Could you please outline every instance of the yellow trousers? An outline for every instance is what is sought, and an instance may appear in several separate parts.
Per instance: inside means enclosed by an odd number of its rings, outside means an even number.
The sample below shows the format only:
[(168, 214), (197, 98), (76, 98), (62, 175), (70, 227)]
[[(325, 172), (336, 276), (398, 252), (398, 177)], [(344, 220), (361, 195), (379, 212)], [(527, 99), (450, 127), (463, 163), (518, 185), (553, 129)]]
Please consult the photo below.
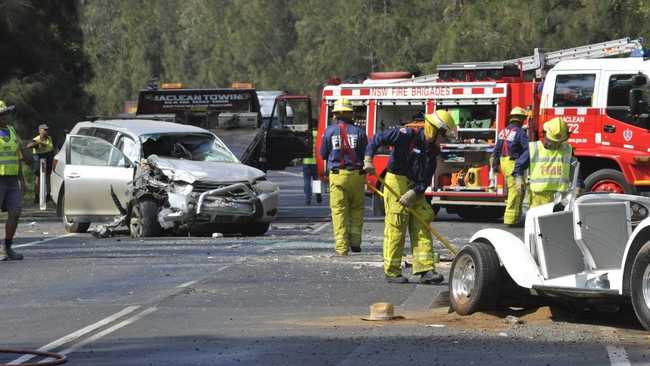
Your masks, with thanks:
[[(383, 188), (385, 211), (385, 220), (383, 250), (385, 274), (390, 277), (395, 277), (401, 275), (401, 262), (404, 250), (406, 230), (409, 231), (413, 261), (413, 274), (423, 273), (435, 269), (434, 255), (431, 235), (427, 227), (423, 227), (415, 218), (410, 215), (406, 208), (399, 203), (398, 199), (411, 188), (412, 184), (407, 177), (388, 173), (385, 178), (385, 183), (401, 196), (395, 196), (387, 189)], [(435, 215), (430, 205), (426, 200), (424, 195), (420, 195), (413, 204), (411, 208), (428, 223), (434, 220)]]
[(553, 191), (531, 192), (533, 191), (530, 192), (531, 197), (530, 208), (554, 202), (555, 193), (557, 192)]
[(519, 220), (522, 210), (522, 205), (525, 194), (525, 186), (518, 191), (515, 186), (515, 179), (512, 175), (516, 162), (508, 157), (500, 157), (500, 164), (501, 172), (504, 176), (507, 189), (507, 194), (506, 207), (503, 219), (504, 224), (516, 224)]
[(365, 175), (361, 174), (357, 171), (340, 170), (337, 175), (332, 172), (329, 176), (329, 190), (330, 204), (336, 252), (344, 255), (348, 253), (350, 246), (357, 247), (361, 246), (364, 209), (365, 189), (364, 191), (365, 179)]

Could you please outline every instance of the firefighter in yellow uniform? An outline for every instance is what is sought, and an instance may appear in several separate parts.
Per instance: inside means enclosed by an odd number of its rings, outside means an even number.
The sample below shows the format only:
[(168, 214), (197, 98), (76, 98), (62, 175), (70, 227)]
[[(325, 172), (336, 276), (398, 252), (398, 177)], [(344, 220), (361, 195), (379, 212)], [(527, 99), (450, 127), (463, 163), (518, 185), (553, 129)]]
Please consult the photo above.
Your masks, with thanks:
[(385, 278), (390, 283), (407, 283), (408, 279), (402, 275), (401, 262), (404, 250), (406, 232), (409, 231), (413, 260), (413, 274), (420, 277), (418, 282), (427, 284), (443, 282), (443, 276), (435, 271), (436, 260), (434, 256), (431, 235), (427, 227), (423, 227), (408, 211), (408, 206), (428, 223), (435, 218), (434, 212), (424, 196), (424, 192), (429, 185), (435, 170), (436, 161), (435, 142), (439, 134), (452, 137), (456, 130), (456, 125), (451, 115), (446, 110), (439, 110), (434, 113), (425, 116), (423, 128), (399, 127), (375, 134), (367, 147), (364, 162), (364, 170), (370, 174), (376, 174), (372, 159), (380, 146), (390, 146), (392, 150), (385, 181), (398, 195), (394, 195), (388, 189), (384, 189), (385, 220), (383, 249)]
[(14, 110), (15, 106), (8, 106), (2, 101), (0, 101), (0, 205), (3, 212), (7, 212), (7, 219), (5, 225), (5, 239), (3, 247), (0, 250), (0, 261), (15, 260), (23, 260), (23, 255), (12, 250), (13, 238), (16, 231), (21, 212), (22, 197), (25, 187), (25, 182), (20, 161), (22, 157), (20, 148), (21, 142), (14, 128), (8, 124), (8, 120), (6, 116)]
[(367, 143), (367, 137), (365, 131), (353, 124), (353, 107), (347, 99), (340, 99), (335, 102), (333, 112), (336, 120), (325, 130), (321, 146), (321, 158), (327, 162), (327, 168), (329, 172), (329, 190), (330, 204), (335, 242), (335, 255), (346, 256), (350, 252), (361, 252), (361, 247), (365, 194), (365, 174), (363, 170), (363, 156)]
[(574, 160), (571, 146), (567, 143), (568, 137), (568, 128), (564, 120), (560, 117), (556, 117), (546, 122), (543, 127), (543, 132), (544, 136), (543, 141), (529, 142), (529, 179), (531, 198), (531, 203), (530, 208), (554, 202), (555, 194), (568, 192), (571, 187), (571, 177), (572, 161)]
[(505, 225), (513, 226), (518, 224), (522, 209), (522, 205), (525, 192), (523, 163), (528, 155), (529, 140), (526, 130), (522, 128), (522, 124), (527, 117), (527, 111), (520, 107), (514, 107), (510, 113), (508, 126), (500, 132), (498, 140), (493, 153), (493, 163), (492, 167), (494, 172), (500, 172), (504, 175), (507, 191), (507, 198), (503, 221)]
[(53, 158), (55, 154), (55, 149), (52, 137), (48, 135), (49, 128), (47, 124), (42, 124), (38, 126), (39, 135), (33, 138), (31, 142), (26, 145), (27, 148), (32, 148), (33, 156), (33, 166), (32, 168), (36, 178), (35, 181), (35, 203), (39, 203), (40, 181), (40, 163), (41, 159), (45, 160), (46, 199), (50, 200), (50, 178), (52, 170)]

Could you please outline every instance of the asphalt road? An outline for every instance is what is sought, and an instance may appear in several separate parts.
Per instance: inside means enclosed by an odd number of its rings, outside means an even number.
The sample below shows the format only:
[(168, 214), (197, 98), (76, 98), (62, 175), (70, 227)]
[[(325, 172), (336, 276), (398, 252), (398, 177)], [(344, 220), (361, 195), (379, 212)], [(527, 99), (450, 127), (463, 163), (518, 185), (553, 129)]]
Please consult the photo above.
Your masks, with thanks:
[[(282, 185), (281, 216), (266, 236), (253, 238), (162, 238), (134, 241), (124, 235), (98, 240), (86, 235), (63, 236), (61, 224), (44, 219), (22, 221), (16, 244), (26, 257), (25, 261), (0, 263), (0, 348), (42, 348), (67, 354), (70, 365), (412, 365), (622, 365), (650, 363), (647, 334), (634, 320), (630, 308), (582, 317), (557, 308), (509, 309), (501, 312), (463, 317), (448, 313), (443, 300), (447, 286), (391, 285), (384, 282), (381, 266), (382, 221), (371, 217), (365, 223), (363, 252), (346, 258), (334, 257), (327, 205), (304, 207), (299, 170), (271, 173), (270, 178)], [(460, 247), (479, 228), (501, 226), (497, 223), (469, 223), (443, 212), (435, 226)], [(392, 302), (403, 321), (369, 322), (359, 319), (367, 313), (369, 304), (381, 301)], [(35, 362), (14, 355), (0, 357), (0, 362)], [(524, 324), (511, 324), (504, 319), (509, 315), (517, 316)], [(448, 261), (439, 267), (447, 275)]]

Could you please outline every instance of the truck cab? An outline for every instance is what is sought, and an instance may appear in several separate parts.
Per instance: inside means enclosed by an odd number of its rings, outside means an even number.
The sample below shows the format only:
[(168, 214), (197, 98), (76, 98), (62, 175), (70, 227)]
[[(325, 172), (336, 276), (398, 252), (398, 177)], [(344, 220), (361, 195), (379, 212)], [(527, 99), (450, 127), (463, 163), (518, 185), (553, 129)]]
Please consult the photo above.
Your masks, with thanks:
[(650, 62), (641, 57), (561, 61), (550, 70), (544, 80), (540, 99), (539, 116), (536, 132), (541, 137), (544, 122), (559, 116), (564, 118), (568, 125), (570, 134), (569, 142), (574, 148), (574, 153), (581, 163), (582, 175), (587, 191), (596, 191), (618, 193), (650, 193), (650, 121), (648, 117), (647, 103), (650, 90), (648, 79), (650, 72)]

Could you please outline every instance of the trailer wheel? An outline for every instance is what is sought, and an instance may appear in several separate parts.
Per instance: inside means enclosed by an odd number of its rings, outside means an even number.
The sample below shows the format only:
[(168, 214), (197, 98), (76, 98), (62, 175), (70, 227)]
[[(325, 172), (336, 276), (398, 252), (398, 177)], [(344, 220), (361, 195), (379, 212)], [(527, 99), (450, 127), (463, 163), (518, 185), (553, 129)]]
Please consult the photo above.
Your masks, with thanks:
[(634, 260), (630, 277), (631, 300), (637, 318), (646, 330), (650, 330), (650, 242), (647, 242), (638, 252)]
[(492, 246), (486, 243), (478, 242), (473, 242), (463, 248), (453, 261), (450, 274), (449, 289), (451, 308), (461, 315), (468, 315), (480, 310), (489, 310), (496, 307), (500, 283), (500, 267), (498, 257)]
[(133, 206), (131, 217), (129, 221), (129, 230), (132, 238), (138, 238), (151, 237), (160, 236), (162, 229), (158, 220), (158, 214), (159, 208), (157, 203), (150, 199), (143, 199)]
[(625, 179), (624, 175), (620, 171), (613, 169), (601, 169), (589, 175), (585, 180), (585, 188), (587, 192), (591, 191), (596, 192), (604, 192), (632, 194), (635, 193), (635, 189)]

